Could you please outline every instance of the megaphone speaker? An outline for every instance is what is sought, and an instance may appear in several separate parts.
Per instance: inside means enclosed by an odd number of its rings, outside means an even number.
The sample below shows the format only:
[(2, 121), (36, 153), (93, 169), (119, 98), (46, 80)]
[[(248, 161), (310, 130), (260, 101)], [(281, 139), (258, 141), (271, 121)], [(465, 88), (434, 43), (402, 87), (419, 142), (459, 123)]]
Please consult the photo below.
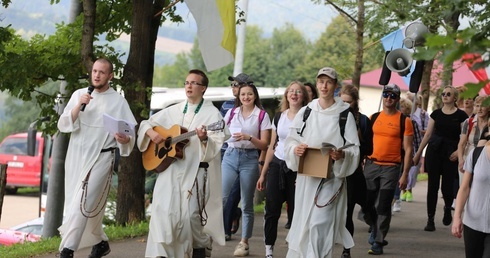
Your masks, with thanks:
[(400, 48), (392, 51), (386, 56), (386, 60), (385, 62), (387, 67), (392, 71), (397, 73), (401, 76), (405, 76), (409, 74), (410, 73), (410, 69), (413, 61), (412, 52), (406, 49)]
[(409, 88), (409, 91), (413, 93), (417, 93), (419, 89), (422, 78), (425, 62), (424, 60), (420, 60), (416, 62), (415, 68), (411, 76)]
[(383, 62), (383, 66), (379, 80), (379, 85), (387, 85), (389, 82), (391, 78), (391, 71), (386, 65), (386, 59), (390, 51), (386, 51), (385, 54), (385, 56)]
[(424, 44), (425, 40), (424, 36), (429, 32), (427, 27), (422, 23), (419, 20), (408, 25), (405, 30), (405, 38), (403, 41), (404, 46), (409, 49), (411, 49), (416, 46), (420, 46)]

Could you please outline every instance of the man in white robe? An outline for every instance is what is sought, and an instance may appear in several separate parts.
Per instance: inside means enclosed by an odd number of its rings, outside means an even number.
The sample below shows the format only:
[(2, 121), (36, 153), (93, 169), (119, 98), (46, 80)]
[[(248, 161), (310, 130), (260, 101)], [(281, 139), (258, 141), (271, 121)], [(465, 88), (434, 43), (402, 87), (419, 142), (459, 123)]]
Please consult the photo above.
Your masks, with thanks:
[[(331, 151), (330, 154), (334, 161), (333, 170), (333, 177), (325, 179), (298, 174), (296, 181), (295, 206), (291, 228), (287, 237), (289, 249), (287, 257), (300, 257), (304, 258), (315, 257), (332, 257), (333, 247), (336, 242), (347, 248), (352, 248), (354, 244), (352, 237), (345, 226), (347, 205), (346, 177), (354, 173), (358, 165), (359, 157), (359, 141), (354, 116), (349, 112), (345, 126), (345, 143), (340, 133), (339, 122), (340, 113), (349, 108), (349, 104), (345, 103), (338, 97), (334, 97), (334, 93), (337, 86), (337, 74), (334, 69), (326, 67), (320, 70), (317, 77), (317, 87), (319, 91), (319, 98), (314, 100), (307, 105), (311, 111), (305, 123), (303, 123), (303, 115), (307, 107), (302, 108), (296, 115), (285, 143), (285, 160), (288, 167), (294, 171), (298, 171), (300, 156), (304, 155), (306, 147), (321, 148), (323, 143), (330, 143), (338, 148), (350, 143), (355, 145), (339, 151)], [(330, 202), (332, 203), (324, 207), (317, 207), (325, 205)], [(324, 170), (327, 168), (318, 168)]]
[(209, 101), (203, 99), (203, 94), (207, 88), (208, 82), (207, 76), (200, 70), (191, 70), (186, 78), (185, 85), (187, 100), (160, 111), (141, 123), (138, 133), (137, 145), (142, 152), (146, 151), (151, 141), (162, 146), (164, 139), (152, 128), (159, 126), (168, 129), (175, 125), (187, 128), (190, 132), (195, 130), (197, 136), (190, 136), (189, 141), (183, 150), (183, 159), (176, 158), (174, 162), (162, 172), (158, 174), (153, 193), (150, 226), (145, 257), (205, 257), (205, 253), (210, 251), (213, 240), (219, 244), (225, 245), (222, 212), (220, 150), (225, 138), (229, 137), (228, 129), (214, 130), (206, 130), (202, 127), (220, 122), (224, 128), (223, 119), (218, 109)]
[[(116, 148), (120, 150), (121, 156), (128, 156), (134, 147), (135, 139), (134, 135), (117, 134), (113, 135), (104, 128), (103, 115), (105, 113), (115, 118), (125, 120), (133, 124), (137, 124), (127, 102), (119, 93), (109, 86), (109, 82), (113, 77), (113, 66), (111, 62), (105, 59), (98, 59), (93, 65), (91, 76), (92, 85), (94, 89), (91, 95), (87, 92), (87, 88), (75, 91), (71, 97), (58, 121), (58, 127), (61, 132), (71, 133), (65, 164), (65, 211), (66, 221), (59, 229), (62, 239), (60, 246), (61, 258), (73, 257), (73, 252), (84, 247), (93, 246), (90, 258), (102, 257), (110, 252), (107, 235), (103, 232), (102, 223), (107, 197), (110, 188)], [(85, 106), (83, 112), (81, 106)]]

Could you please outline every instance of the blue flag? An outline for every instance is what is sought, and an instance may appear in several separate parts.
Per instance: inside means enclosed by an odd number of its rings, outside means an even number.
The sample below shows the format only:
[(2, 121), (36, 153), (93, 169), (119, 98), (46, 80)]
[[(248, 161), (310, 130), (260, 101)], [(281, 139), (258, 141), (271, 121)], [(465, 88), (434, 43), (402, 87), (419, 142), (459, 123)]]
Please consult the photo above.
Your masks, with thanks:
[[(403, 45), (403, 41), (405, 37), (404, 33), (402, 28), (399, 29), (390, 33), (382, 38), (381, 41), (386, 52), (387, 51), (391, 51), (399, 48), (403, 48), (408, 49)], [(410, 76), (411, 76), (415, 66), (415, 62), (414, 63), (413, 61), (410, 69), (410, 73), (405, 76), (401, 77), (408, 87), (409, 84), (410, 86)]]

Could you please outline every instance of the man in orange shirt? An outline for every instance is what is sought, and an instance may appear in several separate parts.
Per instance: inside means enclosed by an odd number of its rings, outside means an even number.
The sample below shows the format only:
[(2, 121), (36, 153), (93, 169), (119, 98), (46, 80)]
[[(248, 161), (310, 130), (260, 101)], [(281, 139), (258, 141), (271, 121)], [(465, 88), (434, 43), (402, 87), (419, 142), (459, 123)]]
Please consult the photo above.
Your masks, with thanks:
[(383, 111), (373, 114), (371, 118), (373, 131), (373, 153), (366, 161), (364, 172), (366, 180), (367, 192), (367, 209), (365, 218), (367, 223), (371, 225), (371, 233), (369, 238), (369, 242), (372, 246), (368, 253), (375, 255), (379, 255), (383, 253), (383, 248), (388, 242), (384, 240), (390, 227), (391, 215), (391, 205), (397, 183), (399, 184), (400, 189), (404, 190), (407, 184), (409, 171), (411, 165), (412, 155), (413, 127), (410, 118), (403, 115), (397, 109), (397, 105), (400, 99), (400, 88), (394, 84), (384, 85), (383, 92)]

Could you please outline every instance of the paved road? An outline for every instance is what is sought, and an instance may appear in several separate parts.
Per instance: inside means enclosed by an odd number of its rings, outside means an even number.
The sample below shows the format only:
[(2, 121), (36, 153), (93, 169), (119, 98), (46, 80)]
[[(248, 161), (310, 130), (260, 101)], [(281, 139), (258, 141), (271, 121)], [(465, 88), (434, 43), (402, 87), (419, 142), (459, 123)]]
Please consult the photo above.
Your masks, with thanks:
[[(390, 244), (384, 248), (385, 254), (380, 257), (393, 257), (400, 258), (409, 257), (448, 258), (452, 257), (457, 258), (464, 257), (464, 249), (463, 240), (455, 238), (450, 234), (450, 227), (442, 225), (442, 212), (443, 208), (442, 199), (439, 199), (436, 217), (436, 232), (427, 232), (423, 231), (426, 221), (426, 209), (425, 200), (427, 181), (418, 183), (414, 190), (414, 202), (402, 204), (402, 211), (395, 214), (392, 219), (390, 231), (386, 239)], [(145, 236), (121, 241), (110, 242), (112, 251), (107, 257), (144, 257), (146, 242)], [(366, 252), (371, 246), (367, 243), (368, 233), (366, 224), (355, 219), (356, 232), (354, 238), (356, 245), (351, 251), (352, 257), (373, 257)], [(256, 214), (253, 236), (250, 240), (250, 257), (264, 257), (265, 253), (263, 243), (263, 214)], [(217, 258), (233, 257), (233, 251), (239, 240), (237, 234), (232, 241), (227, 242), (226, 246), (219, 246), (215, 244), (212, 257)], [(287, 252), (287, 245), (285, 239), (287, 232), (284, 228), (285, 220), (284, 215), (280, 222), (279, 236), (275, 248), (275, 257), (285, 257)], [(89, 248), (75, 252), (75, 257), (87, 257), (90, 252)], [(335, 245), (333, 257), (340, 257), (342, 249), (341, 245)], [(37, 258), (53, 258), (56, 254), (48, 254)]]
[(0, 228), (9, 228), (14, 226), (28, 221), (39, 217), (39, 193), (31, 193), (27, 194), (5, 195), (4, 200), (0, 222)]

